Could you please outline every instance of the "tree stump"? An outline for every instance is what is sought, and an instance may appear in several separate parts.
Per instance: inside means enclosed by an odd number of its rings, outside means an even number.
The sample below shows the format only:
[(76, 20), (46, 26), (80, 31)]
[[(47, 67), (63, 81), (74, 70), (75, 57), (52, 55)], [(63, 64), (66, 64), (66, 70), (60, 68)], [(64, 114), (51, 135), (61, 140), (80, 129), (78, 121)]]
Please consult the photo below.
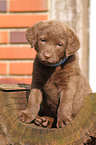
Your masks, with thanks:
[[(78, 114), (70, 123), (62, 128), (58, 129), (55, 128), (51, 129), (39, 127), (33, 124), (26, 124), (21, 122), (17, 117), (17, 113), (18, 111), (26, 108), (28, 97), (30, 91), (30, 87), (31, 86), (22, 84), (24, 85), (17, 84), (19, 85), (0, 85), (0, 138), (1, 142), (0, 145), (82, 145), (84, 143), (85, 145), (89, 145), (89, 143), (95, 145), (96, 141), (96, 94), (90, 94), (85, 97), (84, 101), (79, 113)], [(3, 139), (3, 144), (1, 144), (1, 143)]]

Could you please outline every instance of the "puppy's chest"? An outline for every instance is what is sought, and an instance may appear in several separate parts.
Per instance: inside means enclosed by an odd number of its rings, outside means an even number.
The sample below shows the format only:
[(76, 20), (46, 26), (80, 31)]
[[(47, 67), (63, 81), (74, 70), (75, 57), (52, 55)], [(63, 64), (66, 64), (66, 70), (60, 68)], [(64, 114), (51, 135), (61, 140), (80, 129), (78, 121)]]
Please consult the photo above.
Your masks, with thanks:
[(43, 100), (45, 103), (43, 104), (47, 104), (46, 105), (50, 107), (48, 108), (52, 107), (51, 110), (56, 110), (56, 108), (57, 108), (60, 96), (59, 95), (59, 91), (57, 87), (54, 83), (53, 81), (49, 80), (48, 81), (45, 85), (43, 89)]
[(58, 89), (62, 88), (63, 87), (67, 84), (68, 84), (70, 75), (68, 73), (67, 74), (65, 70), (60, 69), (60, 67), (56, 69), (54, 73), (50, 76), (46, 82), (45, 86), (47, 87), (51, 86), (52, 87), (53, 86), (57, 88)]
[(58, 91), (59, 93), (62, 89), (66, 88), (66, 84), (67, 85), (69, 81), (68, 76), (66, 76), (66, 72), (65, 72), (62, 70), (58, 68), (56, 71), (55, 69), (55, 71), (48, 79), (45, 84), (43, 89), (45, 89), (43, 90), (49, 94), (52, 93), (50, 94), (55, 94), (53, 93), (58, 94)]
[(66, 90), (67, 88), (66, 84), (66, 80), (64, 78), (64, 74), (62, 72), (58, 72), (58, 70), (56, 73), (56, 69), (55, 71), (46, 82), (43, 88), (44, 94), (43, 93), (44, 101), (45, 103), (46, 101), (46, 104), (50, 106), (54, 106), (55, 107), (52, 107), (56, 109), (58, 105), (60, 97), (60, 94), (61, 90), (64, 90), (62, 89)]

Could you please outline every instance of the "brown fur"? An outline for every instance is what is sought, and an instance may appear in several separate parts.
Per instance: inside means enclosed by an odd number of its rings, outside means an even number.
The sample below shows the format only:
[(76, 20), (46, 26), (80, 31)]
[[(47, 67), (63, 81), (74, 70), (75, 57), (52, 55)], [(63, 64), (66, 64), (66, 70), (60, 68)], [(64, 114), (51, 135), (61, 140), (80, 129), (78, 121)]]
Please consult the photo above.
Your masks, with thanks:
[[(73, 119), (76, 115), (80, 109), (81, 105), (82, 106), (84, 95), (91, 93), (91, 90), (89, 85), (87, 81), (82, 74), (82, 73), (79, 66), (78, 57), (76, 53), (80, 46), (79, 40), (74, 32), (70, 27), (65, 24), (58, 21), (47, 21), (43, 22), (40, 22), (36, 24), (32, 27), (28, 28), (27, 33), (26, 31), (26, 36), (31, 46), (35, 48), (37, 52), (37, 54), (36, 58), (34, 62), (34, 67), (33, 74), (32, 87), (29, 98), (26, 110), (21, 111), (18, 115), (21, 121), (28, 123), (32, 122), (35, 118), (35, 123), (38, 125), (47, 127), (49, 118), (43, 117), (39, 117), (36, 115), (43, 116), (48, 116), (57, 119), (57, 123), (56, 125), (58, 128), (63, 126)], [(68, 58), (67, 59), (63, 64), (56, 67), (52, 67), (49, 65), (54, 64), (55, 64), (63, 60), (66, 56)]]

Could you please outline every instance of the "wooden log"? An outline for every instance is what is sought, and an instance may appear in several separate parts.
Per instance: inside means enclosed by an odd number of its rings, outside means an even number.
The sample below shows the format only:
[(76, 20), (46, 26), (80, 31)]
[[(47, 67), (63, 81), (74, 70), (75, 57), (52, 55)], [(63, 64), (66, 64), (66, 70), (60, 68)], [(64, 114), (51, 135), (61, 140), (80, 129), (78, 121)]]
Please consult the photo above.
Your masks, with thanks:
[(11, 145), (9, 144), (16, 145), (50, 145), (48, 144), (53, 145), (79, 145), (83, 143), (86, 143), (88, 139), (92, 136), (96, 138), (96, 94), (89, 94), (89, 95), (85, 97), (84, 101), (79, 113), (78, 114), (70, 123), (62, 128), (58, 129), (55, 128), (51, 129), (39, 127), (33, 124), (26, 124), (21, 122), (17, 117), (17, 112), (20, 110), (25, 108), (26, 106), (27, 101), (29, 92), (29, 88), (26, 89), (26, 86), (21, 92), (21, 87), (23, 87), (19, 85), (20, 88), (17, 90), (12, 89), (12, 86), (9, 86), (9, 92), (7, 86), (7, 91), (5, 87), (1, 87), (0, 96), (0, 123), (1, 127), (0, 132), (3, 138), (4, 136), (5, 138), (6, 144)]

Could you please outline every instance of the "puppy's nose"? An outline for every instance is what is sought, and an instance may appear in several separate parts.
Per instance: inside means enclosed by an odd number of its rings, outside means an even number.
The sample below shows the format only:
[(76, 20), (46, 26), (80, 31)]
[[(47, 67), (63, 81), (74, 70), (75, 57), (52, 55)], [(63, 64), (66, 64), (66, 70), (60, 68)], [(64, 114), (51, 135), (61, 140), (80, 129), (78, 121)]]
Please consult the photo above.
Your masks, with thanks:
[(45, 53), (45, 56), (47, 59), (50, 58), (50, 54), (49, 53)]

